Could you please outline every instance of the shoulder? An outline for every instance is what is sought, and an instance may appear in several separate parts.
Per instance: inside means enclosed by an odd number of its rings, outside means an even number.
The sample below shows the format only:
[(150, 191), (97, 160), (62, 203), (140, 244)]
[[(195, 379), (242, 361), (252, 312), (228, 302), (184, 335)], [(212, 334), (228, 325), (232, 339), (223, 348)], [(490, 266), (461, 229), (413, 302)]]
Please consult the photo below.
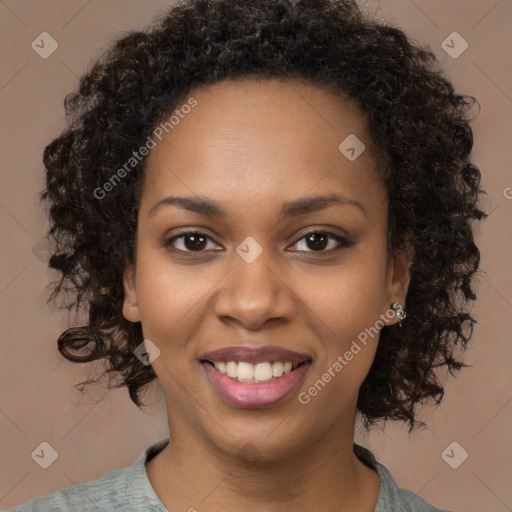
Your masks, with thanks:
[(9, 512), (94, 512), (111, 510), (134, 511), (143, 510), (165, 512), (165, 509), (155, 494), (147, 477), (145, 466), (146, 461), (160, 451), (170, 440), (166, 438), (150, 446), (143, 451), (132, 466), (105, 473), (101, 478), (54, 491), (48, 494), (37, 497), (28, 502), (14, 508)]
[(405, 512), (450, 512), (446, 510), (438, 508), (435, 506), (429, 503), (419, 496), (409, 490), (398, 488), (400, 498), (402, 505), (402, 510)]
[(387, 468), (376, 460), (372, 452), (366, 448), (354, 443), (354, 452), (364, 463), (377, 470), (381, 483), (377, 504), (374, 512), (448, 512), (450, 511), (438, 508), (428, 502), (416, 494), (409, 490), (398, 487), (391, 474)]
[(50, 512), (77, 511), (91, 512), (101, 510), (127, 505), (127, 480), (129, 467), (104, 474), (101, 478), (55, 491), (45, 495), (37, 497), (15, 508), (10, 512), (37, 512), (41, 511)]

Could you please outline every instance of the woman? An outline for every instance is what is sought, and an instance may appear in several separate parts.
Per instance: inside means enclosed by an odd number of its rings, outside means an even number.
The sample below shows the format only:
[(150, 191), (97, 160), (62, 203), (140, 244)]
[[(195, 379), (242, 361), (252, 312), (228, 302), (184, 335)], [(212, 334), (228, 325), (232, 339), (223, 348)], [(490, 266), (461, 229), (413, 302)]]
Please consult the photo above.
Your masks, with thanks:
[(423, 424), (416, 419), (416, 405), (431, 399), (439, 404), (444, 391), (434, 372), (435, 367), (462, 368), (453, 352), (468, 343), (474, 321), (467, 311), (475, 296), (470, 282), (480, 263), (471, 224), (486, 215), (478, 208), (480, 172), (471, 161), (472, 132), (467, 121), (473, 98), (458, 95), (438, 69), (432, 52), (411, 44), (400, 30), (366, 19), (353, 1), (184, 0), (144, 32), (132, 32), (115, 43), (82, 79), (79, 90), (65, 100), (72, 120), (68, 129), (44, 150), (47, 184), (45, 192), (56, 248), (49, 265), (63, 274), (53, 296), (66, 289), (74, 294), (69, 307), (88, 307), (89, 325), (69, 329), (59, 337), (59, 352), (73, 362), (105, 360), (116, 386), (126, 386), (134, 403), (141, 407), (140, 391), (157, 377), (165, 390), (170, 436), (147, 448), (131, 467), (108, 473), (98, 480), (50, 493), (13, 510), (99, 510), (418, 511), (440, 511), (412, 492), (399, 488), (388, 471), (369, 450), (354, 443), (356, 413), (367, 428), (381, 420), (403, 420), (412, 429)]

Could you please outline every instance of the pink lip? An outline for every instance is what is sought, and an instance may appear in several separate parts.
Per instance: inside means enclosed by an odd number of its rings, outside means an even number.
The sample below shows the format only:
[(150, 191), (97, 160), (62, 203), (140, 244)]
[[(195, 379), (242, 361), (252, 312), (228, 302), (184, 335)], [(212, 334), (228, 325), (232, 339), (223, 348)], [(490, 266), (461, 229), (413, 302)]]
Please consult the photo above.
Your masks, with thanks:
[(288, 350), (282, 347), (274, 346), (264, 346), (255, 348), (246, 346), (231, 346), (208, 352), (202, 355), (199, 359), (203, 361), (217, 362), (240, 361), (254, 363), (266, 361), (271, 362), (279, 361), (286, 362), (299, 363), (313, 359), (309, 355)]
[(282, 401), (299, 385), (310, 366), (310, 361), (305, 362), (293, 370), (272, 381), (259, 383), (246, 383), (237, 381), (222, 373), (214, 367), (211, 363), (204, 361), (202, 365), (209, 380), (224, 399), (233, 406), (241, 408), (261, 408), (274, 406)]

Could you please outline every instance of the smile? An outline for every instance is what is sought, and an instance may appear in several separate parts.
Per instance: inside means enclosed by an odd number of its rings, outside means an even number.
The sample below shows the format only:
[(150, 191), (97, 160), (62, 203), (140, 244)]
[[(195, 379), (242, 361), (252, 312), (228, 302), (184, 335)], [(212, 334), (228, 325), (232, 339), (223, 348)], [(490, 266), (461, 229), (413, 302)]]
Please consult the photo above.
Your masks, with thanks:
[(308, 355), (290, 351), (280, 347), (271, 346), (256, 348), (238, 346), (229, 347), (205, 354), (200, 360), (207, 377), (213, 388), (223, 399), (233, 406), (241, 408), (260, 408), (276, 406), (286, 398), (298, 387), (312, 363), (312, 358)]
[(284, 374), (296, 369), (300, 363), (284, 362), (278, 361), (271, 363), (269, 361), (259, 362), (255, 364), (243, 361), (238, 362), (234, 361), (225, 362), (221, 361), (212, 363), (217, 370), (234, 380), (241, 382), (251, 383), (268, 382), (279, 378)]

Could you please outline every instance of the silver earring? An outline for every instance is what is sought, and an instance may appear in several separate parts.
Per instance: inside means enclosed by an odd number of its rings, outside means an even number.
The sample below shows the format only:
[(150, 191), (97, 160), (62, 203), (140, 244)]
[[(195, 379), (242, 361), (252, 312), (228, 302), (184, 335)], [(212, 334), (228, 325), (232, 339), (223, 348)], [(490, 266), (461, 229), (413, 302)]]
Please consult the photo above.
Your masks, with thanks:
[(392, 304), (392, 308), (395, 312), (395, 314), (398, 320), (399, 327), (401, 327), (401, 321), (406, 318), (406, 313), (403, 307), (400, 303), (396, 302)]

